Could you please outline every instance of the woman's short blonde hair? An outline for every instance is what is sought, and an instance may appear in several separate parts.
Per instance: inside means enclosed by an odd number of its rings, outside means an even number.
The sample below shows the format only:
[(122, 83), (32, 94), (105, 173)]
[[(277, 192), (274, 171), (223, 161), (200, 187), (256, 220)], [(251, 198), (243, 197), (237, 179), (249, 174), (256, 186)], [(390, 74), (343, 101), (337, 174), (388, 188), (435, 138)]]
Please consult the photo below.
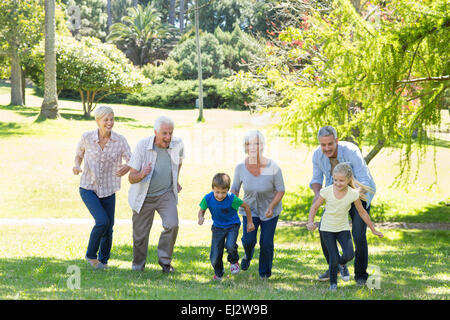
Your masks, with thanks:
[(100, 106), (95, 109), (94, 114), (95, 120), (98, 120), (104, 117), (105, 116), (110, 114), (114, 115), (114, 112), (112, 108), (108, 106)]
[(261, 152), (261, 154), (264, 150), (265, 146), (265, 138), (263, 134), (258, 130), (250, 130), (245, 134), (243, 144), (244, 142), (244, 152), (247, 153), (248, 153), (248, 149), (247, 147), (250, 141), (253, 140), (257, 139), (258, 140)]

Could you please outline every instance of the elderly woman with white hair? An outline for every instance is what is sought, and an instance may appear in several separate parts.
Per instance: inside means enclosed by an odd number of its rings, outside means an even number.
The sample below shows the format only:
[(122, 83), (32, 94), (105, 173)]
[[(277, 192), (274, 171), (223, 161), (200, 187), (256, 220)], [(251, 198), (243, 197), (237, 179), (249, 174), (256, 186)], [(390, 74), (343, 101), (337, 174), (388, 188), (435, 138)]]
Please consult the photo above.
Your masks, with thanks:
[[(91, 232), (85, 258), (94, 269), (106, 269), (111, 249), (115, 210), (115, 193), (120, 189), (121, 177), (129, 172), (130, 167), (121, 161), (129, 162), (131, 155), (131, 150), (125, 137), (113, 131), (114, 121), (114, 114), (113, 109), (107, 106), (99, 106), (94, 113), (98, 128), (94, 130), (84, 132), (76, 148), (75, 165), (72, 172), (76, 175), (82, 173), (80, 180), (79, 192), (84, 203), (95, 220), (95, 224)], [(84, 170), (79, 168), (84, 158)]]
[(274, 251), (274, 235), (279, 215), (282, 210), (282, 205), (281, 201), (285, 191), (285, 187), (281, 169), (273, 160), (263, 156), (265, 141), (263, 134), (257, 130), (251, 130), (245, 135), (244, 142), (244, 148), (247, 156), (243, 162), (237, 165), (235, 169), (233, 183), (231, 187), (231, 192), (238, 196), (242, 185), (244, 193), (243, 201), (247, 203), (250, 207), (255, 230), (251, 232), (246, 231), (247, 223), (247, 219), (244, 212), (240, 208), (240, 213), (243, 217), (243, 229), (242, 244), (245, 250), (245, 254), (241, 262), (241, 270), (247, 270), (253, 257), (254, 250), (257, 240), (257, 236), (258, 228), (261, 227), (260, 240), (259, 273), (261, 279), (265, 279), (270, 278), (271, 274)]

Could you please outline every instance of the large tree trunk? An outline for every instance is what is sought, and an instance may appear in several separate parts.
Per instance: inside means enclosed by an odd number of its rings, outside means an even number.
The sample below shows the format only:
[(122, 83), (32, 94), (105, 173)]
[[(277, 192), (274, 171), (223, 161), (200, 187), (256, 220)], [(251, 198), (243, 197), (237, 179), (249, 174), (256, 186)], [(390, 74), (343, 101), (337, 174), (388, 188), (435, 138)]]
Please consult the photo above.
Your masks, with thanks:
[(379, 153), (384, 146), (386, 140), (384, 139), (380, 139), (374, 147), (364, 158), (366, 162), (367, 166), (373, 158)]
[(169, 7), (169, 14), (168, 23), (172, 25), (173, 27), (175, 24), (175, 0), (170, 0)]
[(107, 0), (107, 14), (108, 18), (107, 19), (107, 23), (108, 31), (109, 31), (112, 24), (112, 20), (111, 5), (111, 0)]
[(197, 121), (202, 121), (204, 120), (203, 115), (203, 98), (202, 77), (201, 52), (199, 34), (199, 13), (198, 0), (195, 0), (195, 23), (196, 45), (198, 70), (199, 92), (199, 115)]
[(59, 117), (58, 108), (56, 73), (56, 63), (55, 40), (55, 0), (45, 0), (45, 58), (44, 81), (44, 99), (41, 107), (40, 118), (45, 119), (49, 118), (54, 119)]
[(20, 57), (18, 52), (18, 48), (12, 45), (10, 51), (11, 73), (11, 105), (15, 105), (22, 106), (24, 105), (22, 87), (22, 70), (20, 61)]
[(179, 17), (180, 33), (183, 33), (184, 31), (185, 12), (185, 2), (184, 0), (180, 0), (180, 10)]

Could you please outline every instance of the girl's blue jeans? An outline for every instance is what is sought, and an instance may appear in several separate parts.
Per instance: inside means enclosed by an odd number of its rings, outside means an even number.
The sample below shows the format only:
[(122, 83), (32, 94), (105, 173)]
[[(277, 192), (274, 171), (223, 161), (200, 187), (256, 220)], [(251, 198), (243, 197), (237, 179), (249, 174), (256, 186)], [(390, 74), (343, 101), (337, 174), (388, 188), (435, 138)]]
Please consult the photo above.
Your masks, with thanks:
[(104, 198), (100, 198), (91, 190), (87, 190), (83, 188), (78, 188), (82, 199), (89, 211), (95, 220), (95, 224), (91, 232), (87, 250), (86, 257), (90, 259), (98, 259), (101, 263), (106, 264), (109, 258), (112, 245), (112, 239), (115, 210), (115, 194)]
[[(330, 232), (324, 231), (320, 231), (320, 236), (323, 241), (323, 243), (326, 247), (328, 253), (328, 257), (330, 278), (330, 284), (337, 284), (337, 280), (338, 264), (344, 265), (349, 261), (353, 259), (354, 255), (353, 244), (351, 235), (350, 231)], [(342, 255), (339, 254), (339, 250), (337, 245), (338, 241), (341, 246), (342, 250)]]
[(274, 236), (278, 219), (278, 215), (270, 220), (263, 221), (256, 217), (252, 217), (253, 223), (256, 229), (249, 233), (247, 231), (247, 217), (243, 215), (243, 230), (242, 243), (245, 253), (245, 257), (248, 262), (253, 258), (254, 250), (257, 240), (257, 233), (259, 228), (261, 228), (259, 244), (260, 244), (259, 267), (259, 276), (267, 278), (271, 276), (271, 272), (274, 253)]

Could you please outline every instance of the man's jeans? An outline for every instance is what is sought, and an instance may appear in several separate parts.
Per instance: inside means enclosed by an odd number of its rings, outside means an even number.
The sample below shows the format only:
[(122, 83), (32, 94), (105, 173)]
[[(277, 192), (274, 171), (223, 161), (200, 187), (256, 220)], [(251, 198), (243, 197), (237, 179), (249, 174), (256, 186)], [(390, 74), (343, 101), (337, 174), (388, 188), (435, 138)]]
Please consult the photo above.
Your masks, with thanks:
[(95, 220), (95, 224), (91, 232), (87, 250), (86, 257), (90, 259), (97, 259), (97, 251), (98, 253), (98, 259), (102, 264), (107, 264), (109, 258), (112, 245), (112, 238), (114, 222), (115, 208), (115, 194), (104, 198), (99, 198), (94, 191), (81, 188), (79, 188), (80, 196), (91, 214)]
[[(344, 265), (354, 257), (353, 246), (351, 235), (349, 231), (334, 232), (320, 231), (321, 238), (325, 244), (329, 255), (329, 262), (330, 284), (337, 284), (337, 280), (338, 264)], [(339, 250), (337, 246), (337, 241), (341, 245), (342, 251), (342, 255), (343, 256), (339, 255)]]
[(258, 228), (261, 227), (260, 240), (259, 270), (260, 277), (270, 277), (271, 273), (274, 251), (274, 235), (278, 219), (278, 216), (266, 221), (263, 221), (256, 217), (252, 217), (252, 220), (255, 227), (254, 231), (247, 233), (247, 220), (246, 216), (243, 216), (243, 231), (242, 242), (245, 252), (246, 260), (250, 261), (253, 257), (255, 246), (257, 242), (257, 236)]
[[(367, 268), (368, 264), (368, 247), (366, 235), (367, 227), (366, 223), (363, 221), (355, 207), (353, 203), (349, 212), (352, 222), (352, 235), (355, 246), (355, 257), (354, 264), (355, 280), (362, 280), (366, 281), (368, 278)], [(320, 235), (322, 250), (327, 261), (329, 264), (329, 255), (325, 244), (322, 235)], [(370, 206), (366, 209), (366, 202), (361, 200), (362, 204), (366, 211), (370, 214)]]
[(211, 228), (212, 232), (212, 236), (210, 257), (211, 263), (214, 269), (215, 275), (218, 277), (222, 277), (224, 273), (223, 256), (224, 248), (226, 248), (228, 255), (227, 260), (232, 264), (236, 263), (239, 259), (238, 250), (238, 246), (236, 243), (239, 232), (240, 224), (235, 224), (227, 228), (220, 228), (213, 225)]

